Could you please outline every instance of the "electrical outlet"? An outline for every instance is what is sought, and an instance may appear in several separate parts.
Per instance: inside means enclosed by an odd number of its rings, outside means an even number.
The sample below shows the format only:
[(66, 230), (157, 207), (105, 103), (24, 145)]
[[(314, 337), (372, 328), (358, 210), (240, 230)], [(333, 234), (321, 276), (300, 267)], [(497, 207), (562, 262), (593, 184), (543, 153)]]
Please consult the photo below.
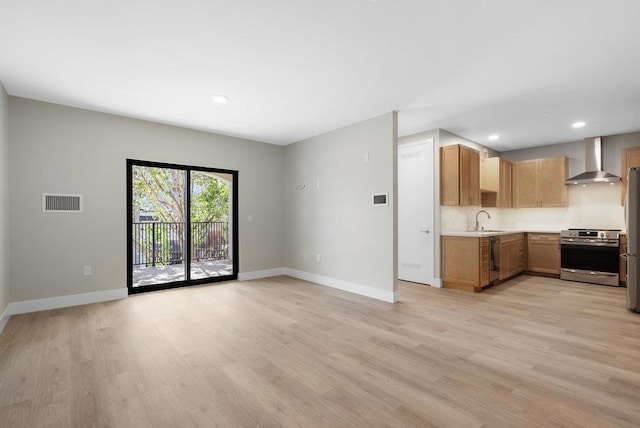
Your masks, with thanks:
[(317, 262), (320, 262), (321, 261), (321, 257), (320, 254), (317, 254), (316, 258), (317, 260)]
[(92, 267), (90, 266), (84, 266), (84, 275), (87, 276), (92, 275)]

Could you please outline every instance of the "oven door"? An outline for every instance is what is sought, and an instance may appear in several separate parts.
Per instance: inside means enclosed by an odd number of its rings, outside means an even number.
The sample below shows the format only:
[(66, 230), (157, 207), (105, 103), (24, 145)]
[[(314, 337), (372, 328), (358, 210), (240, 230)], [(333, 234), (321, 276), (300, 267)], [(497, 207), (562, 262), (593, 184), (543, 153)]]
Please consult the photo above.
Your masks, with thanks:
[(617, 286), (619, 285), (619, 246), (609, 246), (601, 244), (592, 245), (561, 243), (561, 279)]

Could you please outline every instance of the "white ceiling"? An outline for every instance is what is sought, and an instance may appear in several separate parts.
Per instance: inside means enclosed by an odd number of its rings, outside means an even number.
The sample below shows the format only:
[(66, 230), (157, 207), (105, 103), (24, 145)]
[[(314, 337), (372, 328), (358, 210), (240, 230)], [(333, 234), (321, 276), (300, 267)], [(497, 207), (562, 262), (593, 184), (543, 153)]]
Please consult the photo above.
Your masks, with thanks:
[[(636, 0), (257, 0), (58, 0), (54, 1), (0, 0), (0, 78), (9, 94), (284, 145), (394, 110), (399, 111), (400, 136), (440, 127), (499, 150), (578, 140), (587, 137), (640, 130), (640, 1)], [(216, 112), (211, 95), (224, 93), (230, 100)], [(569, 127), (576, 119), (588, 122), (580, 131)], [(497, 142), (488, 142), (487, 137), (494, 132), (502, 136)]]

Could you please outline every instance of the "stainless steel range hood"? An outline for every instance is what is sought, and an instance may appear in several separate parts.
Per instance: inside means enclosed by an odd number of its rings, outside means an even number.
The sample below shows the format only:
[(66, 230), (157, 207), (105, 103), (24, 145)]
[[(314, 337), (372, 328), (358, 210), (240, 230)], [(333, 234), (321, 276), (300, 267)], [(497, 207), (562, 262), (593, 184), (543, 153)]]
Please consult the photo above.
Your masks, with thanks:
[(565, 181), (565, 184), (572, 184), (607, 183), (618, 182), (622, 179), (616, 175), (602, 171), (602, 152), (601, 137), (597, 137), (593, 138), (585, 139), (585, 172), (570, 178)]

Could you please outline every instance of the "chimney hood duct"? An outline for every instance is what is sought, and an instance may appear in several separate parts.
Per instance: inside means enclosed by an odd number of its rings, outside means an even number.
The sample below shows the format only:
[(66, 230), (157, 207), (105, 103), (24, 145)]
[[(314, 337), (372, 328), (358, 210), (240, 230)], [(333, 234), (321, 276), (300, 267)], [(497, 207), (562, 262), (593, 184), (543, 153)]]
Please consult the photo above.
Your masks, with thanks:
[(592, 138), (586, 139), (585, 144), (585, 172), (570, 178), (565, 181), (565, 184), (577, 184), (602, 183), (608, 183), (619, 182), (621, 178), (613, 174), (602, 171), (602, 154), (601, 137)]

